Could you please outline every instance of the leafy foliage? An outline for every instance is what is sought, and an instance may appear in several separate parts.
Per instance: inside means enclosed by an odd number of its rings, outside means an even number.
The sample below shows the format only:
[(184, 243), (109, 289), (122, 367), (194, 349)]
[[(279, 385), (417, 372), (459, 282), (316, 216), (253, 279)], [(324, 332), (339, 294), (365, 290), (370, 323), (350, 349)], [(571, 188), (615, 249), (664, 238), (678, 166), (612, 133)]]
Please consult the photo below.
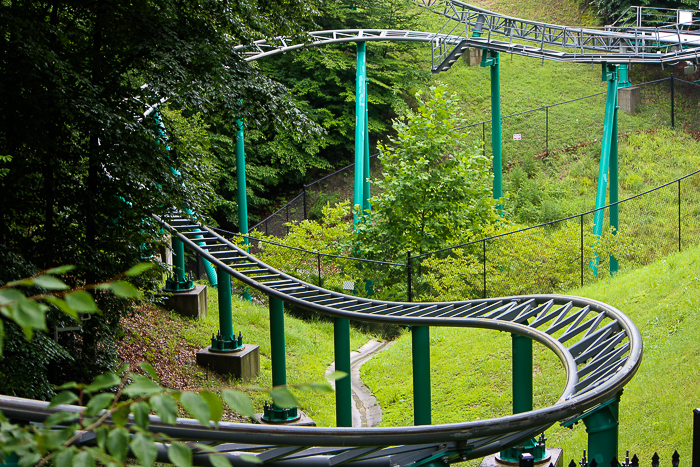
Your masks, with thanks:
[(453, 129), (463, 124), (461, 116), (454, 114), (455, 97), (449, 97), (445, 88), (432, 88), (426, 96), (419, 91), (416, 96), (421, 105), (416, 112), (408, 111), (404, 119), (393, 122), (398, 137), (391, 139), (392, 147), (380, 145), (382, 163), (385, 171), (384, 178), (375, 183), (384, 193), (371, 199), (372, 215), (366, 214), (364, 219), (356, 225), (357, 235), (362, 244), (362, 251), (370, 257), (385, 259), (394, 258), (408, 250), (418, 254), (458, 243), (463, 240), (481, 236), (481, 232), (497, 220), (490, 192), (489, 161), (477, 147), (468, 147)]

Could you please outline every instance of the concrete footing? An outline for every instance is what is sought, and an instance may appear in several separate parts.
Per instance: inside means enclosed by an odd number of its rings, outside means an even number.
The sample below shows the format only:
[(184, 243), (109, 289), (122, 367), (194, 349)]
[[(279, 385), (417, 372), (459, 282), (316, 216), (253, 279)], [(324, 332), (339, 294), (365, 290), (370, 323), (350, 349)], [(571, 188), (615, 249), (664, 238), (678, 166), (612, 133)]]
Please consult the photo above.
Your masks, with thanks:
[[(535, 465), (539, 465), (545, 467), (552, 465), (555, 467), (563, 467), (563, 449), (557, 448), (547, 448), (545, 457), (549, 457), (549, 458), (539, 463), (535, 461)], [(480, 467), (493, 467), (516, 466), (519, 464), (515, 464), (499, 462), (496, 458), (497, 454), (485, 457), (480, 464)]]
[(171, 297), (166, 298), (164, 305), (165, 309), (170, 309), (183, 316), (197, 319), (206, 317), (207, 313), (207, 291), (205, 285), (195, 285), (193, 290), (184, 292), (173, 293)]
[(623, 110), (629, 113), (635, 113), (641, 101), (641, 88), (638, 86), (631, 86), (633, 87), (618, 88), (618, 99), (619, 107)]
[(307, 415), (301, 411), (297, 411), (300, 417), (296, 420), (289, 422), (271, 422), (267, 421), (262, 418), (264, 414), (262, 413), (255, 414), (253, 418), (254, 418), (256, 422), (260, 424), (271, 425), (299, 426), (316, 426), (316, 423)]
[(243, 349), (235, 352), (211, 352), (211, 346), (197, 352), (196, 359), (198, 365), (205, 367), (216, 373), (224, 375), (231, 375), (235, 378), (247, 381), (257, 377), (260, 371), (259, 345), (244, 344)]
[(482, 49), (477, 47), (471, 47), (462, 54), (464, 60), (468, 66), (480, 66), (482, 55)]

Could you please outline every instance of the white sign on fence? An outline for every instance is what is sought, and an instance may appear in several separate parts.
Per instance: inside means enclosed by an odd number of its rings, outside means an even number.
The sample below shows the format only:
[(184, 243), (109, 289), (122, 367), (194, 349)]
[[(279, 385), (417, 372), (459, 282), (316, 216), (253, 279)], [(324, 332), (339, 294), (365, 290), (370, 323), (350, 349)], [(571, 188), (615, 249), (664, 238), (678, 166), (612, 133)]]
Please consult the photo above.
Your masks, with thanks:
[(521, 140), (521, 134), (514, 134), (513, 136), (513, 140), (517, 141)]

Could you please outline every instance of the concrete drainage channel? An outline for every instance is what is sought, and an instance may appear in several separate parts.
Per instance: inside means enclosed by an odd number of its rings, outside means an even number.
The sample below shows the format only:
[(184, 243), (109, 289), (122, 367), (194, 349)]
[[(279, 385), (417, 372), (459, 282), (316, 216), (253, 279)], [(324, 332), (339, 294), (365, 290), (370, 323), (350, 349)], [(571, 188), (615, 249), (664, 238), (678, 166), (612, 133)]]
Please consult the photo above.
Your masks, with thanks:
[[(366, 385), (363, 384), (360, 378), (360, 368), (375, 355), (380, 352), (387, 349), (393, 342), (391, 341), (382, 341), (370, 340), (359, 349), (351, 353), (351, 388), (353, 401), (352, 412), (352, 427), (369, 427), (378, 426), (382, 418), (382, 410), (375, 397)], [(326, 371), (326, 376), (335, 371), (335, 365), (333, 361)], [(334, 381), (330, 381), (331, 385), (335, 387)]]

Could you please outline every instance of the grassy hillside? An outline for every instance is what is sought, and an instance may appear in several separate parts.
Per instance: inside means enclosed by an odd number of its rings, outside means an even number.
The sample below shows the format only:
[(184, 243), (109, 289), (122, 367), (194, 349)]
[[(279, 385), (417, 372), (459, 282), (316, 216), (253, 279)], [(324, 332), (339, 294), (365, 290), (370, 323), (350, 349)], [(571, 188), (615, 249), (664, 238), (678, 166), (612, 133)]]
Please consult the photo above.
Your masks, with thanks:
[[(667, 257), (644, 268), (627, 272), (584, 288), (568, 291), (574, 295), (595, 298), (616, 307), (632, 318), (640, 330), (644, 341), (644, 357), (640, 370), (624, 391), (620, 406), (620, 447), (622, 455), (627, 448), (645, 461), (656, 451), (667, 460), (676, 448), (686, 460), (691, 453), (692, 411), (698, 404), (695, 393), (700, 381), (697, 365), (700, 354), (700, 316), (696, 313), (700, 291), (700, 247)], [(504, 333), (431, 327), (431, 346), (433, 409), (434, 423), (470, 420), (507, 415), (511, 412), (510, 337)], [(412, 424), (411, 367), (406, 355), (410, 355), (410, 336), (405, 335), (391, 348), (375, 357), (362, 368), (362, 380), (376, 393), (385, 415), (384, 426)], [(551, 352), (537, 347), (535, 353), (535, 407), (543, 407), (557, 399), (564, 385), (564, 372)], [(565, 448), (565, 459), (578, 458), (586, 447), (587, 439), (584, 427), (580, 423), (572, 430), (556, 427), (547, 432), (549, 446)]]

